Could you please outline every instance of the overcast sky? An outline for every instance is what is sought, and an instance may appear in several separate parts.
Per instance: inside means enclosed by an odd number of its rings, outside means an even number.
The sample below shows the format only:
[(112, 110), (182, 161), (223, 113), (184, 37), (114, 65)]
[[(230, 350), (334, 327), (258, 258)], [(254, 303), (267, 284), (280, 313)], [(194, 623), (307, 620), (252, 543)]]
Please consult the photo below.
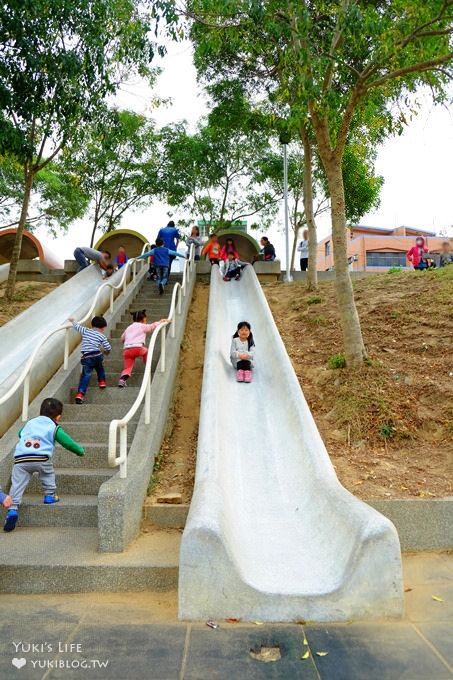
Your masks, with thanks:
[[(385, 182), (381, 192), (381, 203), (379, 208), (363, 217), (361, 224), (391, 228), (402, 225), (438, 232), (442, 229), (453, 224), (452, 198), (453, 128), (453, 108), (434, 107), (426, 96), (421, 110), (406, 129), (401, 137), (391, 138), (379, 149), (376, 165), (376, 172), (384, 177)], [(190, 45), (170, 43), (166, 57), (160, 63), (163, 70), (154, 91), (159, 96), (172, 99), (172, 105), (150, 110), (150, 91), (139, 83), (130, 83), (123, 87), (117, 98), (118, 106), (150, 115), (161, 125), (185, 119), (193, 126), (206, 109), (204, 96), (196, 81), (196, 74), (193, 66)], [(158, 203), (149, 209), (126, 214), (120, 226), (138, 230), (150, 239), (154, 238), (159, 228), (168, 221), (168, 206)], [(89, 244), (90, 225), (88, 219), (73, 225), (67, 234), (54, 241), (38, 230), (37, 235), (64, 258), (70, 258), (75, 247)], [(283, 209), (275, 227), (267, 233), (283, 257), (283, 239), (280, 232), (283, 228)], [(325, 214), (318, 224), (320, 239), (330, 232), (329, 218)]]

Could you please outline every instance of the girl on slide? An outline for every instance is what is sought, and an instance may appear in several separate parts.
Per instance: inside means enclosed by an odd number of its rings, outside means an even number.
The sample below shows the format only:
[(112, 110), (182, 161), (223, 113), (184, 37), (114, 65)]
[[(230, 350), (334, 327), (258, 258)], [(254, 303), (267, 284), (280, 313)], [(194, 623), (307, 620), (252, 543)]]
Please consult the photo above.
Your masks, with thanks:
[(131, 313), (133, 321), (125, 330), (122, 335), (121, 339), (124, 345), (123, 360), (124, 365), (120, 379), (117, 387), (122, 388), (126, 387), (128, 379), (131, 375), (136, 358), (142, 357), (143, 363), (146, 364), (148, 350), (145, 346), (146, 334), (153, 332), (158, 325), (167, 322), (169, 319), (162, 319), (149, 325), (147, 322), (146, 310), (140, 310)]
[(230, 351), (230, 359), (236, 371), (236, 378), (237, 382), (251, 383), (252, 379), (252, 371), (255, 345), (250, 323), (246, 321), (242, 321), (238, 323), (237, 329), (233, 336)]

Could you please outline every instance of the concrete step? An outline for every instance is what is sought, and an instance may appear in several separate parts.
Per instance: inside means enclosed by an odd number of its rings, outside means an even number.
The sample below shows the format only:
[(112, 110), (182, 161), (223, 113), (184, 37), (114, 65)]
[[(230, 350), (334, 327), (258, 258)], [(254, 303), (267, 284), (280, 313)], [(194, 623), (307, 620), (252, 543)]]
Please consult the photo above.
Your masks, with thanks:
[[(108, 480), (116, 471), (112, 468), (69, 468), (55, 467), (58, 494), (64, 496), (69, 495), (93, 495), (97, 496), (101, 484)], [(42, 493), (41, 485), (37, 476), (34, 475), (26, 492), (32, 494), (37, 494)], [(88, 454), (82, 458), (87, 466), (90, 462), (90, 458)]]
[(58, 527), (97, 527), (97, 495), (67, 495), (61, 496), (60, 502), (52, 505), (44, 505), (43, 500), (43, 494), (38, 495), (26, 494), (23, 498), (23, 503), (19, 510), (19, 518), (17, 526), (26, 527), (30, 526), (41, 527), (47, 526)]
[[(118, 389), (117, 384), (120, 374), (120, 369), (114, 379), (112, 374), (112, 379), (107, 380), (108, 386), (106, 389), (97, 391), (93, 390), (88, 390), (85, 396), (85, 404), (108, 404), (121, 403), (132, 404), (139, 392), (139, 386), (129, 386), (127, 393), (125, 389)], [(70, 398), (71, 404), (74, 400), (78, 389), (72, 388), (70, 394)], [(122, 361), (120, 365), (122, 366)]]
[[(128, 380), (127, 389), (131, 389), (135, 387), (139, 388), (141, 385), (143, 377), (143, 372), (144, 368), (143, 363), (139, 364), (137, 360), (134, 371)], [(106, 377), (108, 384), (117, 385), (119, 379), (121, 374), (121, 369), (113, 373), (106, 373)], [(153, 362), (152, 373), (155, 369), (155, 362)], [(122, 369), (122, 363), (120, 368)], [(120, 389), (116, 387), (116, 389)], [(131, 400), (131, 404), (133, 403)]]
[[(91, 403), (87, 402), (82, 404), (64, 404), (64, 422), (78, 422), (84, 425), (86, 420), (98, 422), (109, 422), (113, 419), (122, 418), (128, 410), (126, 405), (122, 403)], [(139, 415), (135, 415), (135, 420), (138, 420)]]
[[(116, 372), (117, 376), (113, 384), (116, 386), (122, 370), (123, 368), (123, 359), (112, 360), (106, 368), (106, 375)], [(134, 372), (140, 372), (142, 375), (144, 370), (144, 365), (142, 359), (136, 359), (134, 368)], [(152, 368), (154, 369), (158, 362), (160, 354), (160, 344), (159, 342), (153, 357), (153, 362)], [(112, 384), (110, 380), (106, 380), (108, 386)]]
[[(10, 533), (0, 532), (0, 592), (20, 594), (100, 592), (123, 592), (166, 591), (177, 587), (179, 551), (181, 536), (179, 532), (158, 531), (142, 535), (123, 553), (97, 553), (97, 529), (67, 527), (63, 532), (61, 528), (41, 527), (25, 527), (18, 524), (16, 530)], [(54, 510), (56, 505), (46, 509)]]
[(82, 441), (85, 439), (84, 432), (79, 432), (80, 438), (79, 442), (86, 450), (85, 456), (80, 457), (57, 445), (53, 458), (55, 469), (65, 468), (89, 470), (109, 469), (115, 474), (116, 468), (108, 468), (108, 444), (107, 440), (101, 443), (94, 443), (91, 441)]
[[(74, 439), (88, 450), (94, 444), (103, 444), (106, 450), (107, 450), (109, 428), (110, 422), (82, 421), (73, 421), (65, 420), (62, 424), (66, 432)], [(128, 435), (127, 439), (129, 443), (132, 441), (135, 433), (137, 416), (135, 416), (133, 421), (128, 424)], [(90, 404), (80, 406), (91, 410)], [(123, 415), (128, 411), (124, 410)], [(91, 413), (87, 417), (91, 417)]]

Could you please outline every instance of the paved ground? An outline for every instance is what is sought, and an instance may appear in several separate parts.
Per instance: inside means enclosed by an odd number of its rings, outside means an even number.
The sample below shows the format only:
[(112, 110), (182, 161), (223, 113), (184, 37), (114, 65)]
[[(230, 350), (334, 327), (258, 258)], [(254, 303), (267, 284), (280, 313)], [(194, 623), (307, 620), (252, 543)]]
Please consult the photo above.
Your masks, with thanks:
[[(110, 679), (133, 680), (348, 680), (445, 680), (453, 678), (453, 553), (424, 553), (405, 556), (406, 616), (402, 621), (381, 621), (369, 623), (285, 625), (264, 625), (220, 622), (220, 628), (213, 630), (203, 622), (189, 625), (176, 621), (176, 593), (89, 594), (77, 595), (0, 595), (0, 676), (2, 680)], [(253, 657), (250, 653), (274, 654), (260, 648), (278, 648), (279, 660), (266, 662)]]

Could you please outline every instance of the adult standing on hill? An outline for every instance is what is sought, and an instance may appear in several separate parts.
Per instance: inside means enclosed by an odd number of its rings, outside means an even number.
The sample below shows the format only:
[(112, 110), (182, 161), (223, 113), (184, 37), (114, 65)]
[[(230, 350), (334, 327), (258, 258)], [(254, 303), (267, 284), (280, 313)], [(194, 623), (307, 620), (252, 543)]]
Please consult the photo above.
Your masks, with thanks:
[[(159, 230), (157, 238), (162, 240), (164, 245), (168, 250), (173, 251), (177, 251), (178, 245), (181, 238), (180, 232), (175, 226), (174, 220), (170, 220), (166, 227), (162, 228)], [(176, 256), (170, 255), (169, 273), (170, 272), (173, 260), (174, 260)]]
[(302, 234), (303, 238), (297, 248), (297, 250), (300, 254), (300, 267), (301, 271), (307, 271), (308, 265), (309, 242), (308, 239), (308, 230), (304, 229)]

